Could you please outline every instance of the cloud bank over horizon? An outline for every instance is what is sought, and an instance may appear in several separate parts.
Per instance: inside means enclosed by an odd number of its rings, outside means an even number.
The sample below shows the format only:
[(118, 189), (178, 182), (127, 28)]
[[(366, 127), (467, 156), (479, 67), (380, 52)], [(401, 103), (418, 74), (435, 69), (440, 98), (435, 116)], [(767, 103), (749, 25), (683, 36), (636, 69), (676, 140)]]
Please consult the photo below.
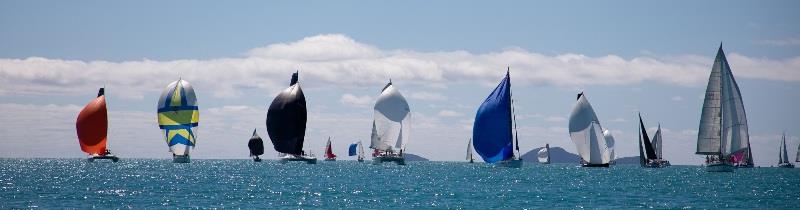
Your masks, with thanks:
[[(681, 86), (694, 86), (705, 85), (716, 49), (709, 49), (707, 56), (689, 55), (656, 56), (652, 55), (634, 57), (629, 59), (614, 55), (591, 57), (576, 53), (553, 55), (548, 55), (512, 47), (500, 51), (478, 54), (462, 51), (419, 52), (408, 50), (389, 50), (359, 42), (343, 34), (323, 34), (288, 43), (278, 43), (252, 49), (241, 58), (221, 58), (201, 60), (190, 59), (162, 61), (148, 60), (113, 62), (99, 60), (95, 61), (63, 60), (55, 58), (32, 57), (23, 59), (0, 59), (0, 95), (53, 95), (74, 94), (105, 84), (116, 88), (116, 92), (122, 97), (135, 99), (140, 98), (147, 92), (155, 92), (161, 89), (165, 78), (182, 77), (199, 86), (206, 86), (213, 90), (213, 97), (227, 98), (240, 96), (244, 89), (260, 89), (274, 92), (283, 87), (290, 72), (300, 70), (302, 83), (308, 87), (334, 87), (345, 88), (384, 83), (389, 78), (406, 81), (411, 84), (438, 87), (451, 83), (480, 84), (490, 86), (507, 66), (511, 68), (515, 84), (520, 85), (574, 87), (592, 85), (621, 85), (651, 82)], [(800, 81), (800, 57), (778, 60), (748, 57), (744, 55), (729, 52), (727, 56), (738, 78), (747, 78), (788, 81)], [(421, 93), (411, 97), (426, 98), (442, 98)]]

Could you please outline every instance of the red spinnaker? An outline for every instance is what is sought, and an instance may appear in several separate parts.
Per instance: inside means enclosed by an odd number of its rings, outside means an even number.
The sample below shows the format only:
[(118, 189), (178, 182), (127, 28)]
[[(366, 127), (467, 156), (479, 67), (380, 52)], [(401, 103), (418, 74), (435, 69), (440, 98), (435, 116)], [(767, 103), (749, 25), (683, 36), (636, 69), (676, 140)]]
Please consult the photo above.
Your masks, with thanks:
[(329, 143), (326, 147), (326, 155), (325, 153), (326, 158), (335, 158), (336, 156), (337, 155), (333, 154), (332, 149), (330, 144)]
[(106, 151), (107, 131), (108, 126), (105, 96), (101, 95), (96, 98), (87, 104), (79, 114), (76, 123), (76, 128), (81, 150), (87, 153), (92, 154), (105, 155)]

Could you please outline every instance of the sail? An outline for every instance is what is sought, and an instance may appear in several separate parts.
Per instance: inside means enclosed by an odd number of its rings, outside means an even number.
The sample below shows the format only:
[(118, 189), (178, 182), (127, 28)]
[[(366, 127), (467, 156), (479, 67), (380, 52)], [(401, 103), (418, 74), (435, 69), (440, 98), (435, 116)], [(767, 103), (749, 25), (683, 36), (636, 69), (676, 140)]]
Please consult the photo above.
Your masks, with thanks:
[(349, 145), (348, 150), (348, 156), (353, 156), (357, 155), (357, 147), (359, 143), (360, 142), (353, 142), (353, 143)]
[(740, 91), (738, 86), (732, 74), (731, 70), (725, 57), (724, 52), (720, 51), (722, 53), (721, 62), (723, 67), (722, 72), (722, 134), (721, 141), (724, 142), (722, 151), (727, 155), (740, 151), (744, 149), (748, 148), (749, 136), (746, 116)]
[(364, 150), (363, 145), (361, 141), (359, 141), (358, 144), (358, 156), (359, 158), (363, 158), (365, 157), (364, 154)]
[(540, 163), (549, 163), (549, 147), (547, 146), (539, 150), (537, 154), (537, 158)]
[(473, 126), (473, 146), (476, 151), (483, 159), (486, 163), (492, 163), (513, 158), (513, 147), (511, 102), (510, 77), (507, 71), (506, 76), (483, 102), (477, 111)]
[(657, 157), (652, 144), (647, 134), (647, 132), (642, 120), (641, 115), (642, 114), (639, 114), (640, 126), (640, 135), (642, 136), (643, 144), (645, 151), (646, 159), (657, 159)]
[(255, 128), (252, 136), (248, 142), (248, 147), (250, 151), (250, 156), (256, 156), (263, 155), (264, 153), (264, 147), (262, 138), (258, 135)]
[(267, 131), (275, 150), (281, 153), (300, 155), (302, 154), (303, 145), (306, 127), (307, 117), (307, 110), (305, 97), (298, 81), (298, 72), (292, 74), (292, 79), (289, 87), (280, 92), (274, 99), (268, 109), (266, 123)]
[(607, 147), (606, 157), (607, 155), (610, 161), (615, 159), (615, 153), (614, 155), (615, 150), (614, 145), (615, 145), (615, 141), (614, 137), (610, 131), (611, 130), (605, 130), (603, 133), (604, 139), (606, 143)]
[(640, 134), (638, 135), (639, 139), (638, 142), (639, 156), (640, 166), (645, 167), (646, 163), (647, 163), (645, 155), (643, 149), (642, 139), (642, 135)]
[(474, 158), (472, 148), (473, 148), (472, 144), (472, 140), (471, 138), (468, 142), (467, 149), (466, 160), (474, 160)]
[(325, 157), (328, 158), (333, 158), (338, 157), (333, 153), (332, 149), (332, 146), (331, 141), (329, 136), (327, 143), (326, 142)]
[(91, 155), (105, 155), (106, 151), (108, 122), (107, 115), (107, 110), (104, 92), (104, 88), (100, 88), (97, 97), (90, 101), (79, 113), (76, 122), (76, 130), (81, 150)]
[(580, 93), (578, 96), (577, 101), (570, 115), (569, 126), (570, 137), (574, 144), (575, 144), (580, 157), (585, 161), (591, 164), (601, 164), (608, 163), (610, 157), (603, 154), (607, 154), (607, 148), (600, 124), (594, 111), (584, 94)]
[(796, 156), (796, 160), (794, 161), (799, 162), (800, 162), (800, 145), (798, 145)]
[(785, 134), (784, 134), (782, 139), (782, 143), (781, 150), (782, 158), (781, 163), (789, 163), (789, 161), (787, 149), (786, 145)]
[(662, 138), (662, 133), (661, 128), (659, 123), (656, 133), (654, 135), (652, 143), (656, 155), (656, 159), (663, 159), (662, 154), (662, 143), (663, 145)]
[(408, 141), (409, 135), (410, 108), (406, 100), (399, 90), (393, 86), (391, 80), (382, 90), (374, 106), (374, 117), (370, 148), (377, 149), (383, 151), (392, 151), (403, 150)]
[(721, 100), (722, 96), (722, 76), (723, 68), (727, 66), (721, 46), (720, 46), (710, 74), (706, 90), (699, 126), (696, 154), (702, 154), (709, 155), (720, 154), (720, 142), (721, 138), (720, 134), (721, 130), (722, 109), (721, 108), (722, 104)]
[(190, 147), (194, 147), (196, 143), (196, 131), (199, 121), (199, 112), (195, 93), (191, 85), (185, 80), (180, 79), (169, 84), (164, 90), (159, 98), (158, 107), (158, 123), (171, 152), (175, 155), (188, 155)]

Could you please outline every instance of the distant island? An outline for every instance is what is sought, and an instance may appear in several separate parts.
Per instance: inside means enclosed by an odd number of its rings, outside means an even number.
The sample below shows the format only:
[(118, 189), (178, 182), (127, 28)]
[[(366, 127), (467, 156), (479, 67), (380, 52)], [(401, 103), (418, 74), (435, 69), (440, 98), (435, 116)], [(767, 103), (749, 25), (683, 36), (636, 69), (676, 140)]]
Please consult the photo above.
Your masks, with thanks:
[[(551, 147), (550, 150), (551, 163), (580, 163), (580, 157), (576, 154), (570, 153), (560, 147)], [(538, 152), (544, 147), (539, 147), (541, 148), (536, 148), (522, 155), (522, 159), (526, 162), (533, 162), (538, 163)], [(639, 164), (639, 156), (634, 156), (630, 157), (617, 158), (615, 161), (616, 164)]]
[(413, 154), (408, 153), (404, 153), (403, 156), (404, 156), (406, 161), (429, 161), (429, 159)]

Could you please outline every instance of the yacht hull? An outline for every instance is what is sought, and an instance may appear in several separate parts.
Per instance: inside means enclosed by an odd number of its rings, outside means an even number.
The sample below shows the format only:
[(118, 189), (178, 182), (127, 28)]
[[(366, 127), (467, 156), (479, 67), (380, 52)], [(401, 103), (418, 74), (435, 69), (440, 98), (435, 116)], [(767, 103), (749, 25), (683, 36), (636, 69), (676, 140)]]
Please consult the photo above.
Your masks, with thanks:
[(104, 155), (102, 156), (91, 156), (87, 158), (88, 163), (89, 162), (93, 162), (96, 160), (110, 160), (113, 162), (118, 162), (119, 160), (119, 158), (113, 155)]
[(733, 172), (735, 168), (736, 167), (729, 163), (725, 163), (718, 162), (714, 163), (709, 163), (706, 167), (706, 171), (709, 172)]
[(188, 155), (177, 155), (173, 156), (173, 163), (190, 163), (190, 156)]
[(315, 164), (317, 163), (317, 159), (316, 157), (304, 156), (300, 156), (288, 155), (280, 158), (279, 161), (281, 164), (285, 164), (291, 162), (304, 162), (308, 164)]
[(374, 165), (378, 165), (383, 163), (384, 162), (393, 162), (397, 164), (398, 165), (406, 165), (405, 160), (403, 157), (397, 156), (376, 156), (378, 157), (374, 157), (372, 163)]

